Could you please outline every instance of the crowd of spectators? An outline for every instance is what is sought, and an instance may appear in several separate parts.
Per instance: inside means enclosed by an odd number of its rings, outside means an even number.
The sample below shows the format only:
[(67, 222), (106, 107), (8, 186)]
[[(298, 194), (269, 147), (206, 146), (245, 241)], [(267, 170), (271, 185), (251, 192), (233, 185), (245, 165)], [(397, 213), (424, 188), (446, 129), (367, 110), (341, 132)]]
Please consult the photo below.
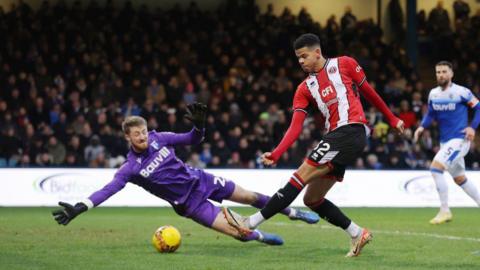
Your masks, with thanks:
[[(44, 1), (37, 11), (21, 1), (9, 11), (0, 10), (0, 31), (2, 35), (0, 48), (0, 167), (117, 167), (124, 161), (128, 146), (122, 137), (121, 122), (128, 115), (139, 115), (147, 119), (149, 128), (161, 131), (185, 132), (191, 129), (191, 124), (183, 118), (187, 104), (197, 101), (209, 106), (205, 141), (200, 145), (175, 148), (177, 155), (193, 166), (215, 168), (260, 168), (259, 154), (274, 149), (289, 125), (292, 99), (296, 86), (306, 77), (299, 67), (292, 50), (292, 42), (300, 33), (311, 32), (319, 34), (324, 54), (331, 57), (344, 54), (354, 56), (366, 71), (368, 79), (388, 104), (406, 123), (407, 130), (405, 138), (394, 134), (376, 110), (365, 103), (367, 117), (373, 132), (363, 156), (356, 161), (355, 168), (382, 169), (428, 169), (430, 159), (438, 149), (438, 134), (434, 127), (423, 134), (420, 144), (411, 144), (411, 137), (426, 109), (427, 87), (409, 62), (401, 42), (384, 43), (382, 30), (371, 19), (359, 21), (348, 6), (340, 19), (332, 15), (324, 25), (314, 21), (306, 8), (295, 15), (287, 8), (277, 17), (271, 4), (262, 14), (253, 1), (227, 1), (215, 11), (203, 11), (193, 2), (186, 7), (177, 5), (168, 9), (152, 8), (142, 5), (135, 9), (129, 1), (119, 8), (111, 0), (100, 6), (95, 0), (88, 2), (76, 1), (69, 7), (61, 0), (55, 3)], [(459, 56), (454, 65), (467, 69), (458, 78), (478, 95), (479, 89), (477, 64), (471, 54), (479, 45), (479, 37), (466, 49), (465, 32), (479, 34), (479, 13), (471, 18), (468, 14), (457, 17), (460, 22), (450, 36)], [(318, 113), (312, 110), (300, 137), (278, 163), (279, 168), (295, 168), (314, 146), (322, 136), (323, 121)], [(467, 161), (467, 168), (479, 169), (480, 151), (478, 143), (473, 145)], [(431, 14), (425, 28), (419, 23), (419, 30), (433, 40), (437, 30)]]

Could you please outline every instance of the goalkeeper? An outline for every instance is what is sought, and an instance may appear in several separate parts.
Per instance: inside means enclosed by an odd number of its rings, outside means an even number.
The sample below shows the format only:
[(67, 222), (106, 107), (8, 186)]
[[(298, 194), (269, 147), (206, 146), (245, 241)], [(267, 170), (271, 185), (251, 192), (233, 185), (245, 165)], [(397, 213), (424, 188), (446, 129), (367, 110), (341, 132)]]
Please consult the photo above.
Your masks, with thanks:
[[(224, 199), (262, 209), (270, 198), (262, 194), (246, 190), (229, 180), (208, 173), (204, 171), (185, 164), (175, 156), (173, 147), (177, 145), (199, 144), (203, 138), (207, 107), (199, 103), (188, 105), (185, 117), (193, 123), (193, 129), (187, 133), (179, 133), (148, 131), (146, 121), (142, 117), (136, 116), (127, 117), (121, 125), (126, 139), (130, 145), (130, 150), (127, 156), (127, 160), (116, 172), (112, 181), (82, 201), (77, 203), (73, 206), (65, 202), (58, 202), (62, 208), (53, 212), (54, 217), (58, 224), (66, 225), (78, 215), (100, 204), (119, 191), (129, 182), (138, 185), (154, 195), (163, 199), (170, 203), (177, 214), (191, 219), (200, 224), (243, 241), (250, 241), (255, 240), (271, 245), (280, 245), (284, 242), (279, 236), (257, 230), (245, 235), (240, 233), (229, 225), (221, 209), (213, 204), (210, 200), (221, 203)], [(286, 208), (281, 212), (293, 220), (301, 220), (311, 224), (319, 222), (319, 217), (311, 212), (290, 208)]]

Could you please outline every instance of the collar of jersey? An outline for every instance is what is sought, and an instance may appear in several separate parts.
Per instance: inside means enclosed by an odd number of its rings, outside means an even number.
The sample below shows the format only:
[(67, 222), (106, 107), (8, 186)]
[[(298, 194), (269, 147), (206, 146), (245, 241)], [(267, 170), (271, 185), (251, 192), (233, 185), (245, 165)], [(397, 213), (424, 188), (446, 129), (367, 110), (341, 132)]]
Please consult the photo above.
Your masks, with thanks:
[(134, 150), (132, 146), (130, 146), (130, 151), (133, 155), (137, 157), (141, 157), (145, 156), (149, 153), (150, 147), (150, 143), (147, 148), (147, 149), (142, 152), (139, 153)]
[(309, 75), (315, 75), (322, 71), (327, 65), (330, 59), (331, 58), (326, 58), (326, 60), (324, 64), (320, 70), (316, 72), (309, 73)]

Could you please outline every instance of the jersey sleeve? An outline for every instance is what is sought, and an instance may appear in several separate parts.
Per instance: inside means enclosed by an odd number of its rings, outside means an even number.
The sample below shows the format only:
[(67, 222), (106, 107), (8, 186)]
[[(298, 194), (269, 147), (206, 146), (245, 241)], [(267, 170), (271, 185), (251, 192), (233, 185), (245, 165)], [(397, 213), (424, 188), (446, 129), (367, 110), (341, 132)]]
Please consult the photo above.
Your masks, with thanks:
[(307, 114), (307, 109), (310, 103), (308, 95), (309, 94), (305, 84), (304, 82), (298, 86), (294, 96), (293, 103), (293, 111), (302, 111)]
[(472, 108), (476, 107), (479, 102), (479, 101), (471, 91), (467, 88), (463, 88), (461, 92), (461, 97), (462, 101), (466, 103), (470, 108)]
[(347, 56), (343, 56), (342, 58), (341, 56), (341, 60), (346, 67), (347, 67), (348, 73), (352, 79), (352, 80), (356, 85), (361, 86), (366, 80), (366, 76), (363, 69), (358, 63), (355, 59)]
[(422, 120), (421, 124), (419, 125), (425, 128), (428, 128), (431, 124), (434, 119), (435, 121), (435, 112), (433, 108), (431, 99), (429, 94), (428, 101), (428, 109), (427, 113)]
[(122, 165), (115, 174), (113, 180), (101, 189), (97, 191), (90, 195), (88, 199), (93, 203), (93, 206), (97, 206), (124, 188), (130, 177), (130, 171), (128, 167), (128, 163), (124, 163), (126, 164)]
[(292, 120), (288, 129), (278, 146), (271, 152), (271, 159), (276, 163), (280, 157), (296, 140), (299, 136), (302, 130), (303, 123), (307, 115), (299, 110), (293, 112)]
[(196, 144), (200, 143), (203, 139), (204, 135), (204, 129), (200, 130), (193, 128), (190, 132), (184, 133), (162, 132), (155, 132), (155, 136), (161, 141), (170, 146), (179, 145), (189, 145)]

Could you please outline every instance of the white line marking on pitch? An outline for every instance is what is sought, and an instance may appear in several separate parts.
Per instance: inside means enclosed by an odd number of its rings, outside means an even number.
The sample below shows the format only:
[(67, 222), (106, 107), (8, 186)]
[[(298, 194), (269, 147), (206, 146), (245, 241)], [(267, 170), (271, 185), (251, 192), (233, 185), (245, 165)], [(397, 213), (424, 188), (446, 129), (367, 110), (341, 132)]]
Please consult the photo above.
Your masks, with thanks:
[[(480, 238), (454, 236), (430, 233), (413, 232), (405, 231), (396, 231), (374, 230), (370, 230), (374, 233), (394, 235), (413, 236), (418, 236), (450, 240), (456, 240), (465, 241), (480, 242)], [(293, 224), (282, 222), (275, 222), (274, 225), (281, 226), (286, 226), (307, 227), (312, 225), (298, 224)], [(338, 229), (332, 226), (326, 225), (318, 225), (323, 229)], [(480, 255), (480, 250), (473, 252), (476, 254)]]

